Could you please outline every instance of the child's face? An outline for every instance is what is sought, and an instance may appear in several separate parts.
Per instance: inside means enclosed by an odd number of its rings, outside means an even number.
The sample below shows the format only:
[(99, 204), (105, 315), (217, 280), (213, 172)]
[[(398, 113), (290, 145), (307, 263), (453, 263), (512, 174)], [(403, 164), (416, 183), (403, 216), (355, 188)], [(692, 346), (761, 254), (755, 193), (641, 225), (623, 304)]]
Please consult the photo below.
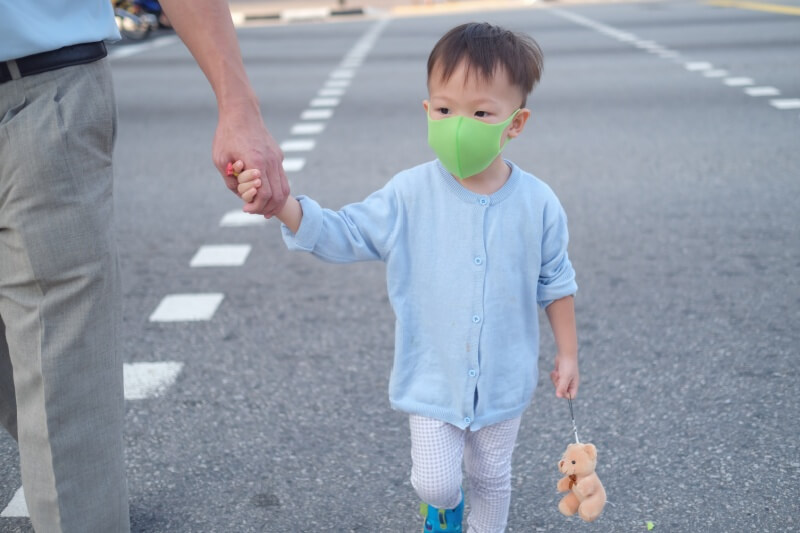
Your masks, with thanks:
[[(524, 96), (519, 88), (512, 86), (504, 69), (500, 66), (489, 80), (484, 79), (474, 67), (468, 71), (466, 61), (462, 61), (446, 81), (442, 79), (440, 67), (435, 65), (428, 82), (429, 100), (423, 101), (423, 106), (433, 120), (456, 116), (470, 117), (488, 123), (501, 123), (519, 109)], [(506, 133), (511, 137), (516, 136), (529, 115), (529, 111), (526, 109), (517, 116), (522, 120), (522, 124), (515, 118)], [(519, 131), (511, 133), (517, 123)]]

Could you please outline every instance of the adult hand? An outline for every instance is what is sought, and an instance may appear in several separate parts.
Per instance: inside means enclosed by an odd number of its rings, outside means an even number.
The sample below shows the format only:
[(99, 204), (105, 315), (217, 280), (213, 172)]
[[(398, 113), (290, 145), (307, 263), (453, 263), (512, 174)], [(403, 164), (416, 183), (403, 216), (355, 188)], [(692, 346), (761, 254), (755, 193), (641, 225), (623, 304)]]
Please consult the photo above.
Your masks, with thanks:
[(254, 198), (243, 207), (245, 212), (262, 214), (268, 218), (276, 214), (283, 206), (290, 192), (288, 182), (282, 165), (283, 155), (275, 140), (267, 130), (259, 113), (245, 110), (228, 109), (220, 111), (220, 116), (216, 131), (212, 150), (214, 164), (222, 175), (227, 187), (239, 197), (237, 177), (227, 175), (227, 164), (240, 160), (244, 162), (246, 169), (258, 169), (261, 173), (262, 184)]

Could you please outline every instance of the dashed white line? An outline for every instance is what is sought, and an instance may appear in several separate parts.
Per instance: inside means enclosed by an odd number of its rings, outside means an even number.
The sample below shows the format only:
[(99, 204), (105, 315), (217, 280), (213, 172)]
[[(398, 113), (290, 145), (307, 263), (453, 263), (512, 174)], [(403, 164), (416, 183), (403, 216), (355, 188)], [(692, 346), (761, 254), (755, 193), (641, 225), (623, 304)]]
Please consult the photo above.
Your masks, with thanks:
[(311, 109), (303, 111), (300, 116), (301, 120), (322, 120), (329, 119), (333, 114), (333, 110), (328, 108), (324, 108), (320, 109)]
[(355, 71), (352, 69), (340, 69), (333, 71), (330, 75), (331, 80), (339, 79), (350, 79), (355, 75)]
[(328, 97), (324, 97), (320, 98), (316, 98), (312, 99), (309, 105), (312, 107), (333, 107), (338, 106), (340, 102), (340, 98)]
[(201, 246), (193, 257), (190, 262), (190, 266), (194, 268), (203, 267), (221, 267), (240, 266), (244, 264), (252, 248), (249, 244), (239, 244), (237, 245), (207, 245)]
[(330, 79), (325, 83), (325, 87), (334, 88), (340, 88), (347, 87), (351, 84), (349, 79)]
[(318, 95), (322, 97), (338, 96), (342, 96), (345, 92), (344, 88), (339, 88), (333, 87), (335, 88), (324, 88), (319, 90)]
[(754, 84), (754, 79), (747, 77), (730, 77), (723, 80), (723, 83), (728, 86), (735, 87), (740, 87), (752, 85)]
[(689, 62), (684, 64), (687, 71), (707, 71), (713, 69), (713, 65), (708, 62)]
[(325, 128), (325, 123), (319, 122), (307, 122), (305, 123), (299, 123), (294, 125), (291, 129), (291, 135), (309, 135), (321, 133)]
[[(778, 88), (767, 86), (756, 86), (754, 79), (743, 76), (730, 76), (727, 70), (715, 68), (713, 64), (707, 61), (686, 61), (679, 52), (664, 47), (655, 41), (643, 40), (634, 35), (583, 16), (567, 11), (559, 9), (550, 9), (552, 14), (593, 30), (622, 42), (629, 43), (636, 47), (658, 55), (659, 57), (682, 62), (685, 69), (692, 72), (697, 72), (708, 78), (724, 78), (723, 82), (726, 86), (735, 87), (743, 87), (746, 94), (754, 97), (767, 96), (776, 96), (781, 94)], [(774, 99), (769, 102), (774, 107), (781, 110), (800, 109), (800, 99)]]
[(125, 400), (141, 400), (160, 396), (174, 383), (183, 367), (183, 362), (142, 362), (142, 363), (123, 364), (124, 386)]
[(312, 139), (297, 139), (293, 140), (288, 140), (281, 143), (280, 147), (283, 152), (296, 152), (311, 151), (315, 146), (315, 141)]
[(222, 293), (199, 293), (197, 294), (176, 294), (165, 296), (148, 319), (152, 322), (175, 322), (206, 321), (211, 319), (224, 298)]
[(775, 96), (780, 95), (780, 91), (777, 88), (768, 86), (761, 86), (757, 87), (748, 87), (744, 89), (745, 93), (751, 96), (757, 97), (766, 96)]
[(800, 99), (770, 99), (770, 104), (774, 107), (781, 110), (787, 110), (800, 109)]
[(303, 158), (285, 158), (283, 162), (283, 167), (285, 172), (296, 172), (301, 170), (305, 165), (306, 160)]
[(234, 210), (226, 213), (220, 221), (219, 226), (222, 227), (240, 227), (265, 225), (268, 221), (261, 215), (259, 215), (246, 213), (240, 210)]

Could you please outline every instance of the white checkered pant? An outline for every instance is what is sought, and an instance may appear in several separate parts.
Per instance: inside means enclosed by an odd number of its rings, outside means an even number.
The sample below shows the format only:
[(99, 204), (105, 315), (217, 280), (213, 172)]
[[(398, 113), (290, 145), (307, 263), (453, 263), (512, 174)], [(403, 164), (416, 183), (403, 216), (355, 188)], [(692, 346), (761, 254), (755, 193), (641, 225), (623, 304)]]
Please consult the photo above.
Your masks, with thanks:
[(441, 421), (416, 415), (410, 415), (412, 468), (411, 482), (422, 501), (440, 509), (451, 509), (456, 507), (461, 499), (462, 473), (462, 458), (467, 479), (470, 510), (467, 521), (467, 533), (502, 533), (506, 528), (511, 492), (511, 459), (520, 423), (519, 417), (482, 428), (476, 431), (465, 430)]

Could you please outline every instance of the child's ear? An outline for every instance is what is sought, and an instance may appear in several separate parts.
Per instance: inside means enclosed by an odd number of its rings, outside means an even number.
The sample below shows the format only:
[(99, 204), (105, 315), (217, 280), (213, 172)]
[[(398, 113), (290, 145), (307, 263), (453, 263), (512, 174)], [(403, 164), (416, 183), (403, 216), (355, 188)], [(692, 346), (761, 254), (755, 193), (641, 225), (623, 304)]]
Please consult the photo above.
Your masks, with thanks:
[(521, 134), (527, 121), (531, 117), (531, 110), (527, 108), (523, 108), (519, 110), (509, 126), (507, 133), (509, 139), (512, 139)]
[(427, 114), (428, 114), (429, 106), (429, 101), (427, 100), (423, 100), (422, 105), (423, 103), (423, 107), (426, 113)]

